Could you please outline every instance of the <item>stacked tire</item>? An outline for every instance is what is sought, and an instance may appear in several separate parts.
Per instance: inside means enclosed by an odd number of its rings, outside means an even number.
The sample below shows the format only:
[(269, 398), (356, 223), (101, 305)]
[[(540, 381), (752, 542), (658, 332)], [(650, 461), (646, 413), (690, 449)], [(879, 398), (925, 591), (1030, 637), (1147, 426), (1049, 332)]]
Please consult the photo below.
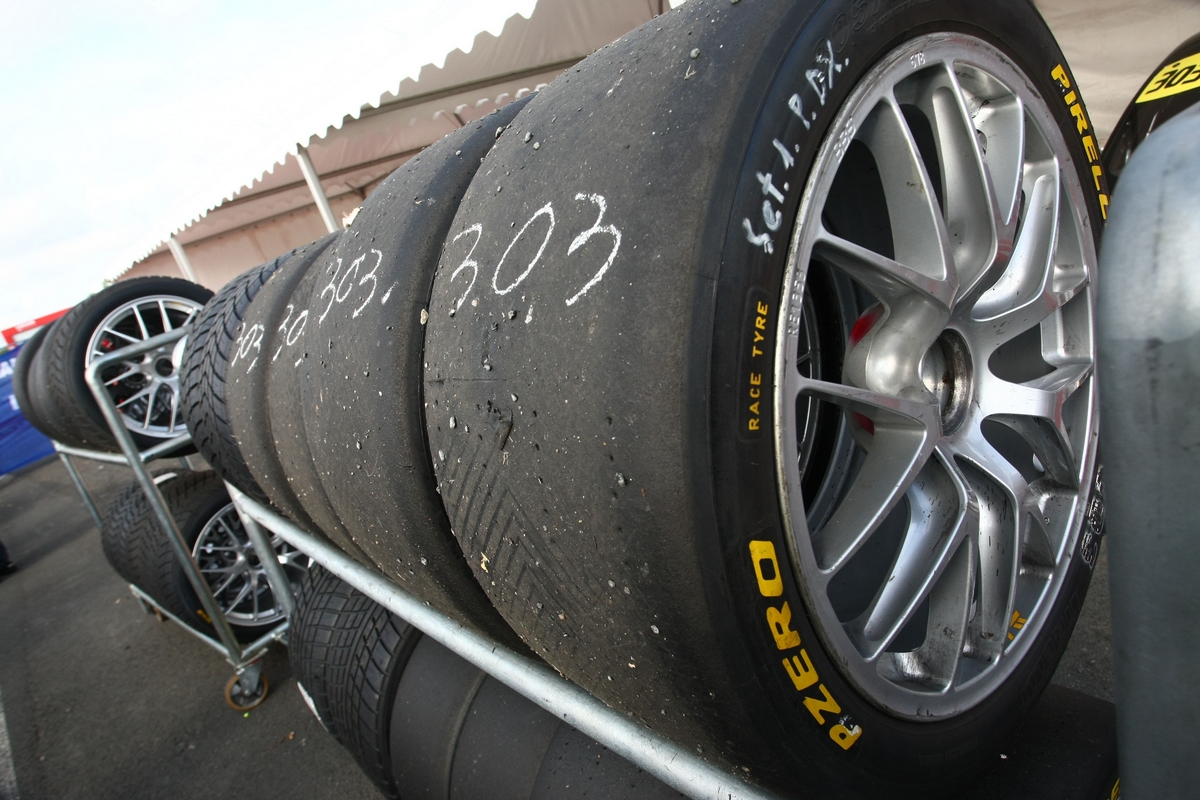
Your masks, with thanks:
[[(284, 620), (285, 614), (268, 581), (265, 570), (244, 529), (220, 476), (210, 470), (155, 470), (153, 479), (219, 608), (239, 638), (250, 642)], [(135, 481), (119, 491), (111, 502), (101, 530), (101, 543), (108, 562), (122, 578), (139, 588), (183, 623), (210, 636), (217, 636), (210, 617), (205, 610), (141, 485)], [(312, 562), (277, 536), (272, 537), (274, 552), (295, 587)]]
[[(78, 448), (115, 452), (120, 450), (84, 378), (90, 363), (112, 352), (189, 324), (213, 292), (197, 284), (175, 278), (149, 277), (118, 282), (89, 297), (28, 341), (18, 358), (13, 377), (14, 394), (23, 414), (37, 429), (58, 442)], [(187, 433), (179, 412), (178, 357), (170, 345), (147, 353), (110, 364), (99, 375), (138, 447), (144, 449)]]
[(250, 299), (211, 306), (210, 341), (184, 358), (190, 386), (213, 387), (184, 397), (188, 420), (222, 420), (225, 430), (200, 448), (225, 477), (465, 625), (536, 654), (611, 706), (731, 771), (786, 795), (933, 796), (959, 791), (997, 752), (1048, 683), (1086, 593), (1100, 535), (1093, 327), (1097, 239), (1107, 199), (1086, 110), (1060, 52), (1032, 4), (942, 0), (894, 8), (882, 3), (694, 0), (595, 53), (535, 96), (455, 132), (401, 168), (367, 199), (350, 229), (284, 258)]

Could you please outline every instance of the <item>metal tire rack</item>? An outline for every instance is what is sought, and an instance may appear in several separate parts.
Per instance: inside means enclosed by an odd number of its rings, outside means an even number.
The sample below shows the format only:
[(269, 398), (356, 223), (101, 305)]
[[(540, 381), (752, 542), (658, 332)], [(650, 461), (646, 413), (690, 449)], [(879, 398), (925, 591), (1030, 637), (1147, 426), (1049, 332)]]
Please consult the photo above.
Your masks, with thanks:
[[(545, 664), (517, 653), (457, 623), (378, 574), (241, 493), (235, 486), (225, 484), (276, 598), (289, 618), (295, 609), (291, 586), (263, 528), (271, 531), (381, 605), (472, 664), (670, 786), (691, 797), (730, 800), (765, 800), (773, 796), (719, 769), (693, 753), (612, 710)], [(103, 528), (103, 519), (73, 460), (80, 458), (131, 467), (187, 577), (216, 629), (216, 638), (187, 625), (136, 585), (130, 584), (131, 593), (147, 611), (172, 620), (223, 655), (236, 672), (226, 688), (226, 696), (237, 683), (243, 696), (253, 698), (260, 693), (262, 656), (271, 642), (287, 643), (288, 618), (245, 646), (239, 642), (218, 605), (147, 466), (152, 460), (167, 457), (193, 441), (188, 433), (140, 452), (99, 375), (110, 364), (174, 344), (187, 335), (190, 327), (182, 327), (107, 354), (89, 365), (84, 378), (121, 450), (120, 454), (74, 448), (54, 441), (55, 448), (98, 528)]]
[[(251, 543), (262, 565), (271, 590), (287, 616), (258, 638), (246, 644), (239, 642), (206, 581), (147, 466), (152, 461), (169, 456), (192, 442), (190, 434), (183, 434), (140, 452), (114, 403), (104, 386), (99, 374), (108, 365), (173, 345), (188, 334), (191, 326), (185, 326), (120, 349), (95, 360), (86, 370), (85, 379), (122, 453), (102, 452), (71, 447), (55, 441), (54, 446), (99, 530), (103, 528), (103, 519), (73, 460), (77, 458), (127, 466), (131, 468), (176, 556), (189, 583), (198, 597), (216, 632), (215, 638), (187, 624), (136, 585), (129, 585), (132, 594), (146, 612), (168, 618), (224, 656), (236, 672), (225, 688), (226, 699), (232, 706), (250, 708), (265, 698), (266, 686), (261, 674), (261, 659), (271, 642), (286, 643), (289, 620), (294, 607), (291, 585), (262, 530), (238, 508)], [(251, 704), (238, 706), (233, 699), (235, 689), (238, 696), (256, 700)]]
[(615, 711), (577, 685), (562, 677), (546, 664), (520, 654), (456, 622), (376, 572), (355, 561), (335, 547), (309, 533), (225, 483), (231, 497), (253, 542), (266, 542), (265, 527), (383, 607), (521, 695), (688, 797), (716, 800), (767, 800), (775, 795), (747, 783), (700, 758), (696, 754)]

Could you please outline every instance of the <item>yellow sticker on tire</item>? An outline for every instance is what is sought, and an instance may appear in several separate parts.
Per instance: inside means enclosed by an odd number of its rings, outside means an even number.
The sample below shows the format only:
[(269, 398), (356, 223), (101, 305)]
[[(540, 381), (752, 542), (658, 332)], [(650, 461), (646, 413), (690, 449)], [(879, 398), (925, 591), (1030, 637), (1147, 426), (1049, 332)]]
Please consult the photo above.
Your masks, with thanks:
[(1136, 99), (1136, 103), (1144, 103), (1176, 95), (1200, 87), (1200, 52), (1175, 62), (1164, 67), (1155, 75)]

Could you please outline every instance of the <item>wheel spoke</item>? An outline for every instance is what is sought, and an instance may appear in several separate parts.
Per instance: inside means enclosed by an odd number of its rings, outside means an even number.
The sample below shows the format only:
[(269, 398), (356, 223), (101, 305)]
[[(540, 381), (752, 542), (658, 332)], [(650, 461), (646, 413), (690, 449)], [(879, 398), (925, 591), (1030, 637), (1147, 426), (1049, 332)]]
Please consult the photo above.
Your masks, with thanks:
[(170, 413), (167, 431), (175, 431), (178, 419), (179, 403), (179, 399), (178, 392), (172, 390), (170, 401)]
[(278, 558), (282, 566), (292, 566), (302, 568), (305, 566), (300, 562), (308, 558), (302, 551), (290, 548), (276, 553)]
[(150, 335), (138, 305), (134, 305), (131, 309), (134, 316), (138, 323), (142, 336), (142, 340), (149, 339)]
[(1032, 181), (1025, 218), (1007, 267), (996, 282), (984, 291), (970, 312), (973, 321), (989, 324), (992, 349), (1014, 338), (1043, 320), (1070, 296), (1065, 297), (1055, 303), (1054, 269), (1053, 258), (1058, 235), (1060, 186), (1057, 166)]
[(163, 326), (163, 332), (168, 332), (174, 329), (172, 325), (163, 300), (159, 299), (157, 302)]
[(222, 608), (222, 611), (226, 613), (230, 612), (243, 602), (247, 596), (251, 591), (251, 585), (253, 573), (248, 571), (245, 575), (245, 580), (235, 596), (227, 605)]
[(131, 344), (135, 344), (141, 341), (137, 339), (114, 329), (110, 327), (103, 327), (103, 332), (118, 336), (124, 339)]
[(857, 137), (871, 150), (876, 162), (886, 198), (896, 260), (936, 280), (957, 282), (947, 233), (938, 202), (936, 190), (928, 174), (916, 143), (901, 110), (893, 97), (889, 97), (879, 103), (865, 121)]
[(1062, 418), (1062, 406), (1093, 372), (1089, 362), (1061, 367), (1047, 375), (1024, 384), (1014, 384), (986, 372), (979, 377), (979, 409), (983, 416), (1030, 416), (1051, 421), (1066, 439), (1066, 425)]
[(848, 386), (817, 381), (800, 380), (801, 394), (832, 402), (869, 420), (873, 428), (868, 455), (851, 488), (824, 527), (813, 534), (813, 546), (821, 569), (835, 574), (874, 532), (899, 501), (931, 455), (940, 431), (940, 418), (936, 406), (902, 399)]
[(1032, 497), (1029, 485), (1019, 471), (977, 430), (952, 444), (943, 444), (944, 452), (965, 465), (962, 471), (978, 505), (979, 521), (978, 543), (979, 573), (978, 609), (972, 624), (971, 648), (976, 655), (993, 656), (999, 653), (1004, 643), (1003, 634), (1007, 629), (1017, 568), (1021, 558), (1021, 527), (1027, 519)]
[(158, 398), (158, 394), (162, 384), (156, 380), (151, 385), (151, 393), (148, 400), (144, 417), (143, 430), (150, 429), (151, 421), (156, 403)]
[[(1026, 125), (1024, 105), (1020, 98), (1006, 91), (1004, 95), (987, 98), (986, 109), (982, 107), (974, 120), (978, 130), (983, 133), (987, 142), (987, 148), (984, 156), (990, 183), (993, 187), (1000, 217), (1010, 231), (1016, 229), (1021, 200), (1021, 191), (1026, 154)], [(966, 78), (958, 77), (960, 87)]]
[(867, 613), (850, 626), (848, 631), (865, 659), (873, 659), (891, 643), (926, 598), (958, 550), (963, 539), (979, 532), (979, 514), (965, 482), (952, 462), (940, 456), (927, 462), (907, 491), (911, 517), (903, 541), (886, 580)]
[(921, 110), (930, 123), (938, 144), (939, 162), (944, 188), (944, 217), (955, 265), (964, 291), (968, 290), (995, 261), (998, 253), (1006, 259), (1002, 240), (1008, 232), (1005, 213), (1001, 211), (980, 141), (982, 134), (978, 131), (967, 107), (963, 90), (950, 64), (944, 62), (936, 67), (917, 74), (897, 87), (897, 96)]
[(153, 384), (140, 390), (130, 397), (116, 405), (116, 409), (122, 409), (132, 403), (150, 394), (154, 387)]
[(218, 597), (227, 590), (232, 583), (240, 576), (241, 571), (235, 567), (231, 567), (217, 571), (228, 575), (217, 587), (212, 590), (214, 597)]
[[(140, 373), (140, 369), (136, 367), (133, 367), (128, 370), (113, 378), (105, 382), (104, 386), (113, 386), (128, 378), (129, 376)], [(100, 356), (105, 355), (102, 353), (96, 353), (95, 356)]]
[(883, 301), (890, 302), (907, 292), (917, 292), (928, 297), (946, 309), (950, 308), (957, 287), (953, 283), (934, 278), (833, 234), (822, 225), (814, 244), (814, 255), (829, 264), (845, 271)]
[(891, 654), (890, 663), (883, 661), (884, 670), (895, 672), (895, 678), (917, 683), (939, 691), (950, 688), (957, 674), (966, 640), (978, 564), (975, 535), (969, 532), (958, 545), (944, 571), (929, 593), (929, 613), (925, 640), (916, 651)]
[(932, 439), (940, 435), (940, 421), (939, 410), (935, 404), (912, 400), (844, 384), (809, 379), (799, 375), (797, 383), (799, 395), (816, 397), (860, 414), (872, 420), (876, 427), (901, 427), (919, 430)]
[(252, 618), (257, 620), (260, 615), (260, 592), (258, 586), (261, 572), (258, 570), (251, 571), (251, 580), (252, 588), (251, 592), (253, 600), (253, 614)]

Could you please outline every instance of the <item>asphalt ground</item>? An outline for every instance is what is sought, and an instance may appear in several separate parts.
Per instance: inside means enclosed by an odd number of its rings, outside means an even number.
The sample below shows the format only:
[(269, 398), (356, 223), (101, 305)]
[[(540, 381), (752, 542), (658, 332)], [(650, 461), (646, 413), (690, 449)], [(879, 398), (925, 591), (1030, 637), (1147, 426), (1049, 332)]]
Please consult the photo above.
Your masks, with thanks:
[[(0, 800), (52, 798), (170, 798), (174, 800), (221, 797), (380, 798), (346, 751), (325, 732), (303, 702), (282, 647), (273, 647), (263, 663), (271, 694), (261, 706), (245, 714), (225, 704), (222, 688), (233, 673), (221, 656), (178, 626), (145, 614), (104, 558), (96, 529), (59, 459), (51, 458), (0, 480), (0, 535), (20, 569), (0, 582), (0, 728), (7, 728), (14, 774), (6, 778), (4, 744), (0, 735)], [(1113, 690), (1106, 559), (1102, 550), (1086, 605), (1052, 687), (996, 769), (1012, 785), (1044, 786), (1043, 773), (1062, 774), (1059, 765), (1070, 761), (1082, 777), (1090, 775), (1110, 744)], [(78, 461), (82, 475), (101, 506), (133, 477), (129, 468)], [(1071, 754), (1054, 749), (1065, 742), (1079, 743)], [(996, 796), (1033, 798), (1023, 789)]]
[[(146, 614), (104, 558), (95, 526), (59, 459), (53, 457), (7, 479), (0, 489), (0, 534), (19, 570), (0, 581), (0, 694), (20, 799), (77, 798), (84, 800), (139, 798), (373, 798), (381, 797), (350, 756), (322, 727), (305, 705), (290, 672), (285, 648), (274, 646), (263, 661), (270, 690), (266, 702), (248, 713), (235, 712), (224, 702), (224, 684), (234, 674), (222, 656), (178, 626)], [(100, 506), (133, 478), (129, 468), (77, 461)], [(0, 752), (0, 798), (6, 793)]]

